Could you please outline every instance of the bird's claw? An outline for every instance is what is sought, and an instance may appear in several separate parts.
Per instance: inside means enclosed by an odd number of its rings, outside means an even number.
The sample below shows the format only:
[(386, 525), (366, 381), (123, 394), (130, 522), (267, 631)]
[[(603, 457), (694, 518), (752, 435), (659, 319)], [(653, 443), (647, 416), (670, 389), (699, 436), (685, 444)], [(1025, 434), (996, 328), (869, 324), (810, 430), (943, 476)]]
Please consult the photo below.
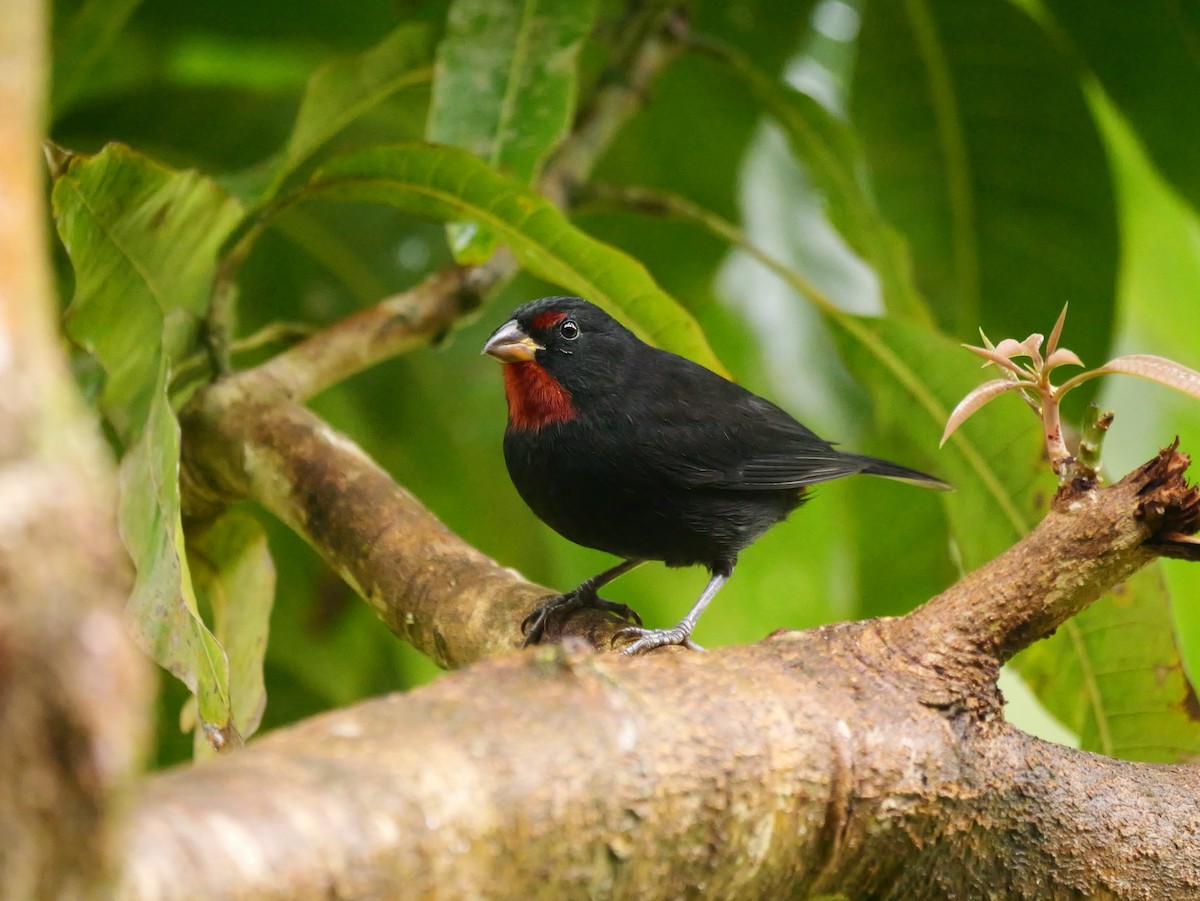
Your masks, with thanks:
[(639, 628), (642, 623), (640, 615), (628, 605), (599, 598), (594, 592), (581, 592), (576, 590), (549, 598), (532, 611), (522, 622), (521, 627), (524, 638), (521, 647), (528, 647), (540, 643), (545, 636), (546, 627), (551, 617), (556, 616), (585, 607), (613, 613), (627, 621), (635, 622)]
[(693, 642), (690, 637), (690, 630), (677, 626), (667, 629), (649, 630), (639, 626), (625, 628), (612, 637), (614, 642), (624, 638), (636, 639), (619, 651), (622, 656), (635, 656), (667, 645), (679, 645), (694, 651), (703, 651), (704, 648)]

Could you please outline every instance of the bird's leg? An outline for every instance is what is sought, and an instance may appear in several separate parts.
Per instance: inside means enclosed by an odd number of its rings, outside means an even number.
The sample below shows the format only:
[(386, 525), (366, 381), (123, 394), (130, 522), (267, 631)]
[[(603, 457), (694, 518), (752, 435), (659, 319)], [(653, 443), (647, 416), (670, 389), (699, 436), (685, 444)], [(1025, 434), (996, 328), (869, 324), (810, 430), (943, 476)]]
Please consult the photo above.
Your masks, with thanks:
[(622, 649), (620, 653), (625, 656), (632, 656), (667, 645), (677, 644), (696, 650), (703, 650), (691, 641), (690, 636), (705, 609), (719, 590), (729, 578), (733, 568), (733, 564), (724, 564), (713, 568), (712, 576), (701, 595), (687, 615), (676, 626), (666, 629), (650, 630), (639, 627), (628, 627), (617, 633), (614, 638), (630, 637), (637, 639)]
[(521, 626), (524, 637), (522, 648), (539, 643), (544, 635), (549, 618), (578, 608), (588, 607), (613, 612), (627, 620), (635, 620), (640, 627), (641, 618), (633, 609), (624, 604), (600, 599), (597, 595), (597, 590), (645, 561), (638, 559), (630, 559), (586, 580), (573, 590), (547, 599), (524, 619)]

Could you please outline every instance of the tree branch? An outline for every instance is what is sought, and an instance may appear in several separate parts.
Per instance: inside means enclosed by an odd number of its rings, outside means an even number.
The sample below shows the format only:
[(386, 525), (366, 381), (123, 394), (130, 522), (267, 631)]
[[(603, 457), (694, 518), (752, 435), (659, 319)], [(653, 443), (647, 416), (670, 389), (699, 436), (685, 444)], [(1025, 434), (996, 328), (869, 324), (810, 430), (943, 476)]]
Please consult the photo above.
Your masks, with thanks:
[(777, 638), (751, 647), (628, 662), (546, 649), (479, 665), (406, 697), (371, 702), (274, 734), (250, 749), (209, 766), (153, 779), (140, 803), (128, 880), (130, 897), (145, 899), (246, 896), (267, 898), (431, 896), (536, 897), (548, 886), (556, 896), (656, 897), (668, 886), (683, 897), (790, 897), (835, 890), (853, 897), (912, 899), (949, 897), (1048, 898), (1104, 895), (1119, 898), (1181, 897), (1200, 888), (1200, 818), (1193, 803), (1200, 776), (1194, 768), (1139, 766), (1056, 748), (997, 724), (950, 721), (942, 711), (915, 702), (907, 679), (896, 674), (872, 624), (855, 624)]

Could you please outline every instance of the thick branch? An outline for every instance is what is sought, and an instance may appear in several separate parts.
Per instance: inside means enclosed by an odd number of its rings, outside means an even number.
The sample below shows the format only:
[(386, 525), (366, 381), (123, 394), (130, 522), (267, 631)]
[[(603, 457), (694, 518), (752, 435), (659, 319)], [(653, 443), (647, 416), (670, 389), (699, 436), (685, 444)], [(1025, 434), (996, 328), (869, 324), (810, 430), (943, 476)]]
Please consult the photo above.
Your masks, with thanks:
[(782, 635), (750, 647), (628, 660), (548, 647), (480, 664), (411, 694), (367, 703), (280, 732), (213, 764), (152, 779), (138, 805), (128, 895), (144, 901), (190, 897), (316, 898), (459, 897), (774, 898), (838, 891), (855, 898), (1184, 898), (1200, 893), (1200, 769), (1123, 763), (1041, 743), (998, 723), (956, 717), (922, 704), (873, 622)]

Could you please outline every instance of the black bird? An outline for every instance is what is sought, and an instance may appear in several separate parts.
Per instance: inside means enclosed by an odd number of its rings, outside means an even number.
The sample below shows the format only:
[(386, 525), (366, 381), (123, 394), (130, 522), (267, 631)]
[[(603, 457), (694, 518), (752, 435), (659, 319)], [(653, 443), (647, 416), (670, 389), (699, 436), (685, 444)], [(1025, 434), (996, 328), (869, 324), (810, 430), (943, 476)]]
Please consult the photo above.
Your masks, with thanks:
[(598, 599), (597, 589), (643, 562), (656, 559), (671, 567), (703, 565), (712, 573), (707, 586), (688, 614), (673, 629), (649, 630), (633, 625), (619, 634), (636, 639), (622, 651), (631, 655), (669, 644), (687, 644), (701, 614), (734, 569), (739, 553), (805, 501), (809, 485), (859, 473), (899, 479), (929, 488), (950, 489), (943, 480), (890, 462), (837, 450), (777, 406), (692, 361), (648, 345), (598, 307), (578, 297), (555, 296), (523, 304), (489, 339), (482, 350), (502, 361), (509, 414), (503, 449), (510, 477), (522, 498), (539, 518), (568, 540), (624, 558), (622, 562), (539, 606), (524, 623), (526, 645), (539, 642), (549, 615), (584, 605), (629, 612), (627, 607)]

